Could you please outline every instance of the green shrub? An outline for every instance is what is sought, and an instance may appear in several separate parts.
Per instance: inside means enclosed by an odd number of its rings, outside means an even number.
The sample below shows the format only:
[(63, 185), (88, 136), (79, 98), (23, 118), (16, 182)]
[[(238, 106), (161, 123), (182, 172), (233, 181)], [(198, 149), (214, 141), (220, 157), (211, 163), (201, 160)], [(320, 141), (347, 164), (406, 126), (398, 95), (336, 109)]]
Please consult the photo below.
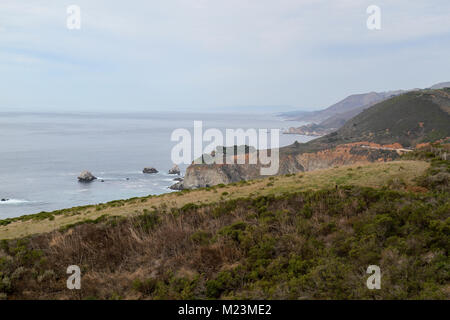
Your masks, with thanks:
[(202, 231), (204, 230), (199, 230), (191, 235), (190, 239), (197, 244), (201, 245), (205, 245), (209, 244), (212, 238), (212, 234), (210, 232)]

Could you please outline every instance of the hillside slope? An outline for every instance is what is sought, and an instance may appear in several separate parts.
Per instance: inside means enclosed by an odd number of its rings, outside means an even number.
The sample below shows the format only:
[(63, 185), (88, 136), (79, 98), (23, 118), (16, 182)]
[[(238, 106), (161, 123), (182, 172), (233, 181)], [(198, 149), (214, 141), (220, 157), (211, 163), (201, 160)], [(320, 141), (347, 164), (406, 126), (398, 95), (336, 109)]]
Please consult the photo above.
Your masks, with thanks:
[(448, 107), (450, 104), (450, 89), (445, 89), (441, 90), (432, 90), (416, 91), (404, 94), (390, 99), (380, 103), (364, 111), (347, 122), (344, 126), (334, 133), (319, 139), (311, 144), (325, 142), (336, 144), (346, 143), (360, 141), (366, 141), (384, 144), (400, 143), (402, 146), (411, 147), (419, 143), (432, 141), (444, 138), (450, 136), (450, 116)]
[(402, 89), (397, 91), (381, 92), (372, 92), (360, 94), (353, 94), (334, 104), (324, 109), (305, 113), (301, 111), (297, 113), (293, 112), (285, 113), (281, 115), (293, 120), (304, 121), (310, 121), (319, 123), (337, 115), (344, 114), (351, 111), (355, 111), (357, 112), (369, 107), (381, 101), (405, 92)]
[[(98, 214), (100, 218), (85, 221), (48, 233), (25, 238), (0, 242), (0, 298), (17, 299), (300, 299), (450, 299), (449, 220), (449, 190), (450, 162), (445, 160), (447, 149), (434, 146), (420, 153), (408, 154), (411, 158), (428, 159), (427, 165), (422, 161), (407, 161), (373, 164), (362, 167), (346, 167), (293, 175), (156, 197), (135, 199), (57, 214), (70, 217)], [(82, 270), (82, 290), (66, 290), (67, 266), (77, 264)], [(381, 290), (369, 290), (366, 286), (368, 265), (379, 265), (383, 273)], [(175, 205), (168, 199), (184, 198), (191, 202)], [(197, 202), (205, 195), (213, 202)], [(151, 199), (159, 200), (159, 205), (149, 203)], [(379, 188), (366, 187), (367, 183)], [(12, 223), (25, 223), (19, 219)]]
[[(283, 113), (281, 115), (287, 119), (303, 121), (312, 121), (315, 125), (315, 129), (312, 135), (317, 135), (317, 133), (324, 135), (332, 131), (339, 129), (344, 123), (371, 106), (395, 96), (412, 91), (417, 91), (421, 89), (415, 89), (411, 90), (401, 90), (385, 92), (373, 92), (362, 94), (358, 94), (352, 95), (325, 109), (316, 111), (308, 112), (303, 111)], [(310, 132), (309, 128), (306, 126), (302, 126), (298, 128), (289, 128), (288, 133), (295, 133), (304, 134)], [(434, 85), (427, 89), (441, 89), (450, 87), (450, 82), (443, 82)]]

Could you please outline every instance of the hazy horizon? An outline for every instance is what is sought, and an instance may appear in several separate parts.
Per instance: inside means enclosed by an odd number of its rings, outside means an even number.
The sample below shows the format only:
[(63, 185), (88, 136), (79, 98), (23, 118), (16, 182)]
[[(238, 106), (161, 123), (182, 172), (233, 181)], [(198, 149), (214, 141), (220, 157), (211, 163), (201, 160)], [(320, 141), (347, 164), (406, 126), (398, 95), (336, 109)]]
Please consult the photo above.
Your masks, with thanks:
[[(131, 6), (122, 1), (65, 1), (39, 0), (29, 4), (24, 1), (3, 0), (0, 6), (0, 81), (2, 92), (0, 98), (0, 112), (108, 112), (112, 113), (173, 111), (218, 112), (246, 109), (270, 111), (315, 110), (327, 107), (352, 94), (428, 87), (439, 82), (449, 81), (450, 67), (450, 2), (441, 0), (429, 1), (372, 1), (342, 0), (336, 1), (288, 0), (211, 1), (201, 0), (137, 1)], [(374, 4), (381, 8), (381, 30), (370, 30), (366, 27), (367, 7)], [(81, 10), (81, 30), (69, 30), (66, 26), (68, 5), (78, 5)]]

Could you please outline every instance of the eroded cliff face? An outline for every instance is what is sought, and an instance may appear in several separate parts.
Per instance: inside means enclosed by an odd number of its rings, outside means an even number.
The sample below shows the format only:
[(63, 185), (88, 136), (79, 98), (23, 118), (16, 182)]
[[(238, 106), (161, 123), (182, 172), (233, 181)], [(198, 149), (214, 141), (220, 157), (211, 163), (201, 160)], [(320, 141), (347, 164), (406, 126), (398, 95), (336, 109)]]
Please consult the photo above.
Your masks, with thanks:
[[(205, 164), (192, 164), (187, 168), (182, 187), (186, 189), (205, 187), (221, 184), (226, 184), (236, 182), (243, 180), (248, 180), (265, 177), (261, 175), (261, 164), (213, 164), (209, 165)], [(293, 155), (280, 155), (278, 175), (293, 173), (301, 171), (304, 171)]]
[[(397, 145), (383, 146), (371, 143), (361, 142), (360, 143), (344, 144), (332, 149), (328, 149), (312, 153), (302, 153), (296, 154), (291, 152), (287, 154), (280, 149), (279, 169), (276, 175), (281, 175), (314, 170), (359, 163), (391, 161), (399, 157), (401, 145)], [(212, 186), (219, 184), (226, 184), (236, 182), (243, 180), (248, 180), (266, 177), (261, 175), (261, 164), (213, 164), (209, 165), (205, 164), (192, 164), (187, 169), (182, 188), (187, 189)]]
[(296, 158), (297, 162), (304, 168), (304, 171), (311, 171), (319, 169), (324, 169), (332, 167), (359, 163), (372, 162), (380, 162), (391, 161), (399, 157), (399, 153), (396, 149), (386, 146), (382, 146), (375, 144), (353, 143), (338, 146), (338, 147), (332, 149), (328, 149), (314, 153), (305, 153), (297, 155)]
[(194, 188), (213, 186), (221, 183), (226, 184), (236, 182), (242, 180), (246, 180), (258, 175), (258, 171), (255, 165), (220, 164), (220, 165), (192, 164), (187, 168), (183, 183), (183, 188), (187, 189)]

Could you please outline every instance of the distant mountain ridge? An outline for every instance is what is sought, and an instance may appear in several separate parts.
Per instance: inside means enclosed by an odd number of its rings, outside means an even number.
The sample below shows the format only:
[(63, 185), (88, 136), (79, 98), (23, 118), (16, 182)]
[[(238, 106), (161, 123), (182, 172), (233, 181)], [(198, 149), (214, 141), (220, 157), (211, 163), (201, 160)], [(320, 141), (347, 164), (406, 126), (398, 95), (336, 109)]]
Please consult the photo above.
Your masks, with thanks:
[(335, 116), (341, 114), (347, 114), (352, 111), (364, 109), (369, 107), (381, 101), (402, 93), (407, 91), (398, 90), (400, 91), (379, 92), (381, 93), (373, 92), (362, 94), (358, 94), (352, 95), (333, 105), (329, 107), (324, 110), (317, 113), (317, 116), (311, 117), (319, 119), (323, 117), (327, 118), (331, 116)]
[(450, 82), (441, 82), (443, 83), (439, 83), (434, 85), (429, 88), (430, 89), (437, 89), (450, 88)]
[[(422, 90), (423, 89), (412, 89), (410, 90), (401, 90), (382, 92), (373, 92), (351, 95), (325, 109), (311, 112), (303, 112), (305, 111), (283, 113), (279, 115), (287, 119), (317, 123), (316, 132), (322, 132), (325, 134), (338, 129), (345, 124), (345, 122), (372, 106), (380, 102), (407, 92)], [(450, 87), (450, 82), (442, 82), (432, 86), (428, 89), (440, 89)], [(307, 127), (303, 126), (300, 127), (297, 133), (302, 133), (307, 132)], [(289, 133), (296, 133), (295, 128), (290, 128)]]
[(342, 114), (342, 115), (352, 111), (362, 110), (383, 100), (408, 91), (404, 90), (396, 90), (398, 91), (378, 92), (373, 92), (351, 95), (336, 103), (324, 109), (316, 111), (295, 111), (279, 114), (282, 116), (294, 120), (309, 121), (318, 123), (336, 115)]
[(382, 144), (400, 143), (402, 146), (413, 147), (419, 143), (428, 142), (448, 137), (450, 136), (450, 88), (435, 90), (422, 90), (409, 92), (381, 102), (362, 112), (346, 122), (341, 128), (334, 133), (315, 140), (313, 141), (319, 141), (324, 140), (328, 143), (339, 144), (360, 141), (367, 141)]

